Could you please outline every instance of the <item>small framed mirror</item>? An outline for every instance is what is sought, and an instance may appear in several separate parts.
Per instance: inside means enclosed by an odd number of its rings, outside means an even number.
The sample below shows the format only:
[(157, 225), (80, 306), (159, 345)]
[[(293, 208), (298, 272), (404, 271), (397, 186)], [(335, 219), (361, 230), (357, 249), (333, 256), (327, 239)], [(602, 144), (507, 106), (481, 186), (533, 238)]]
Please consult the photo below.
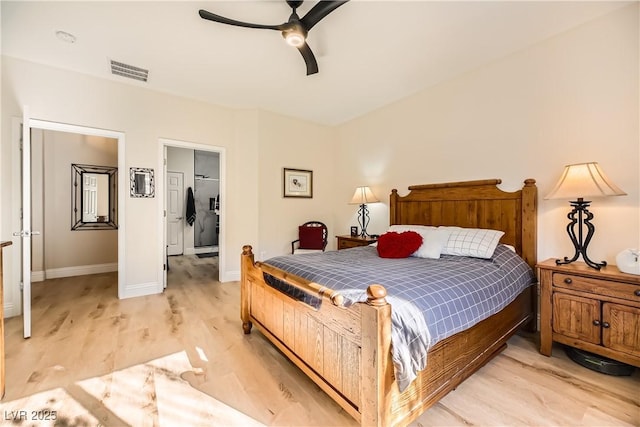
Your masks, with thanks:
[(71, 230), (98, 230), (117, 229), (117, 167), (76, 164), (72, 164), (72, 197)]
[(154, 173), (153, 169), (145, 168), (130, 168), (130, 197), (140, 197), (149, 198), (154, 197), (155, 188), (154, 181)]

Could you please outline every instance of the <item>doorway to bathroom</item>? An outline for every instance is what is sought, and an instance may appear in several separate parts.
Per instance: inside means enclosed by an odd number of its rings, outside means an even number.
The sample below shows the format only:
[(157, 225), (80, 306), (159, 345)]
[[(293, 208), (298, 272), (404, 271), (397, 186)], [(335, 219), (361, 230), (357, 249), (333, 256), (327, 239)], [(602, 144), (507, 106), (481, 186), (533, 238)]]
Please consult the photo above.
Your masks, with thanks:
[(163, 178), (164, 188), (163, 195), (164, 239), (165, 263), (163, 284), (165, 288), (170, 281), (175, 279), (175, 275), (171, 274), (171, 267), (187, 265), (208, 265), (203, 271), (210, 278), (217, 280), (222, 276), (221, 268), (224, 257), (223, 235), (224, 187), (224, 149), (205, 145), (171, 140), (161, 140), (163, 147)]

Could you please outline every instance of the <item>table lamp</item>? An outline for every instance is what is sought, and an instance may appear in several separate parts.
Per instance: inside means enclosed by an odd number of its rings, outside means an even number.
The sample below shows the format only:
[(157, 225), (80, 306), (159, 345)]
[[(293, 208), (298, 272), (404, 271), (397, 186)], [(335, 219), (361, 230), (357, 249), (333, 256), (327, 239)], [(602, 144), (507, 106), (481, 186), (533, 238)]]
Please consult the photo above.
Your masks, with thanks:
[[(591, 222), (594, 216), (587, 208), (590, 206), (591, 201), (583, 200), (586, 198), (625, 195), (627, 194), (610, 181), (596, 162), (566, 165), (564, 170), (557, 184), (544, 199), (577, 199), (568, 201), (573, 208), (567, 216), (571, 220), (566, 228), (575, 249), (575, 253), (572, 258), (565, 257), (561, 260), (557, 258), (556, 265), (573, 263), (581, 255), (586, 264), (597, 270), (606, 265), (605, 261), (598, 263), (590, 260), (587, 254), (587, 248), (595, 231), (595, 227)], [(586, 227), (586, 236), (583, 234)]]
[(368, 236), (366, 229), (369, 222), (369, 214), (367, 206), (367, 203), (375, 203), (379, 201), (368, 186), (362, 186), (356, 188), (355, 192), (349, 204), (356, 204), (360, 205), (358, 212), (359, 217), (358, 219), (361, 230), (360, 236), (364, 238)]

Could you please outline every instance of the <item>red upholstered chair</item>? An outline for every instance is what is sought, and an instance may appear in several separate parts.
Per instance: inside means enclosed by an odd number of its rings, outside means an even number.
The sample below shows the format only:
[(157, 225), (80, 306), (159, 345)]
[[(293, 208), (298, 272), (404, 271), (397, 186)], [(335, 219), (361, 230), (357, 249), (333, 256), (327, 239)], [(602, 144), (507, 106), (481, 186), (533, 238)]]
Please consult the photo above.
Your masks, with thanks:
[[(296, 254), (314, 252), (323, 252), (327, 246), (328, 233), (326, 225), (324, 223), (317, 221), (309, 221), (298, 227), (298, 238), (291, 243), (292, 254)], [(298, 244), (296, 248), (296, 243)]]

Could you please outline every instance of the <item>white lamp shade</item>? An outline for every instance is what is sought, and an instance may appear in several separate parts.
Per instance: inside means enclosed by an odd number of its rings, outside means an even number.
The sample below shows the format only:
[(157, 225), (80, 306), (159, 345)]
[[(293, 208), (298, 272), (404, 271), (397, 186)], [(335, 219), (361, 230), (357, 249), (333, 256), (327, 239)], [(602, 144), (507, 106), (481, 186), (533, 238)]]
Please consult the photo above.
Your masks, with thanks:
[(379, 201), (368, 186), (363, 186), (361, 187), (357, 187), (353, 196), (349, 204), (358, 204), (375, 203)]
[(595, 161), (588, 163), (572, 164), (566, 166), (557, 184), (544, 199), (569, 199), (599, 197), (622, 195), (627, 194), (609, 180)]

